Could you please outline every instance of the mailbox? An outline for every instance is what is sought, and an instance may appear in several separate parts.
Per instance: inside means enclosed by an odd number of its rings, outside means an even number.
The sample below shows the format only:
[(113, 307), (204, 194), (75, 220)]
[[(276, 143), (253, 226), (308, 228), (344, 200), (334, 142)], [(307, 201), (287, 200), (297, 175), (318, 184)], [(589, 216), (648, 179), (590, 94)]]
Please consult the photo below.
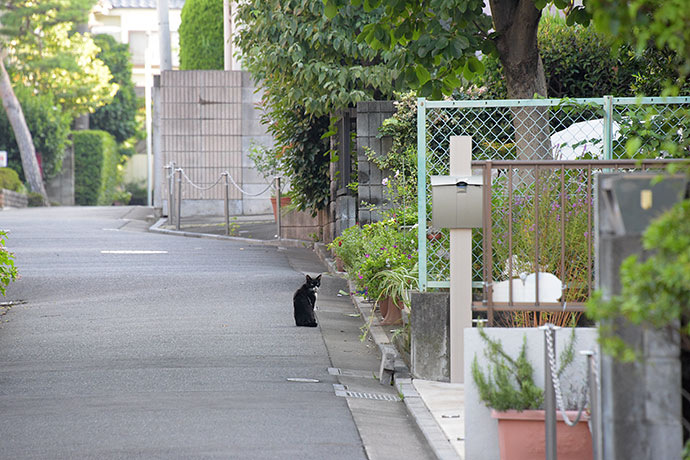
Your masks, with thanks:
[(483, 178), (480, 174), (470, 176), (431, 176), (432, 194), (432, 225), (436, 228), (473, 228), (482, 227), (483, 213)]
[(600, 174), (600, 191), (603, 195), (601, 201), (603, 208), (602, 220), (600, 224), (602, 231), (620, 235), (631, 235), (642, 234), (652, 220), (684, 198), (690, 185), (685, 177), (681, 176), (668, 177), (658, 182), (654, 180), (659, 174), (647, 173), (629, 173), (625, 174)]

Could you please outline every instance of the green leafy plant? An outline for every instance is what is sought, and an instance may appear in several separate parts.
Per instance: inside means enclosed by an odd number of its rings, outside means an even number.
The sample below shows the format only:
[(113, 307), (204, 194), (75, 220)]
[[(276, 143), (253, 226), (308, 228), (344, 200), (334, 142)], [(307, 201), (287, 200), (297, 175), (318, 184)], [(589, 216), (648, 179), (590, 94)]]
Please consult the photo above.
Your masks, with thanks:
[[(527, 344), (525, 335), (518, 357), (514, 358), (506, 353), (500, 341), (489, 338), (484, 328), (480, 327), (478, 331), (487, 347), (485, 353), (488, 363), (488, 372), (484, 373), (475, 354), (471, 367), (472, 375), (478, 390), (480, 399), (485, 405), (498, 411), (516, 410), (521, 411), (542, 408), (544, 398), (543, 390), (534, 383), (534, 370), (527, 357)], [(572, 327), (570, 339), (559, 358), (560, 365), (557, 374), (561, 375), (574, 359), (575, 329)]]
[(10, 282), (15, 281), (19, 275), (14, 263), (14, 254), (8, 251), (5, 247), (5, 241), (7, 234), (5, 231), (0, 231), (0, 294), (4, 296), (6, 295), (6, 288)]
[(410, 306), (410, 300), (409, 291), (418, 287), (418, 263), (411, 268), (406, 264), (402, 265), (398, 265), (388, 269), (380, 271), (372, 277), (372, 281), (378, 284), (380, 291), (377, 300), (380, 300), (386, 297), (392, 298), (397, 305), (401, 301), (405, 306)]
[(330, 198), (330, 179), (329, 175), (330, 157), (330, 146), (329, 139), (323, 137), (329, 126), (329, 117), (316, 117), (306, 114), (303, 107), (287, 106), (283, 105), (264, 110), (261, 121), (267, 126), (275, 141), (274, 146), (261, 154), (267, 158), (267, 165), (276, 160), (276, 165), (288, 179), (291, 189), (289, 194), (292, 199), (291, 205), (297, 209), (310, 211), (315, 215), (318, 210), (326, 206)]

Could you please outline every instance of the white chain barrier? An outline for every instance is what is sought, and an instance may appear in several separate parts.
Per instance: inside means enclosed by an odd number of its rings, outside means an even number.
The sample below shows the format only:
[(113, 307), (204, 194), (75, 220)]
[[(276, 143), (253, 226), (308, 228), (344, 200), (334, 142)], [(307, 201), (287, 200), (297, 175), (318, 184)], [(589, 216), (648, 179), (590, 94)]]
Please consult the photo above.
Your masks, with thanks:
[(588, 369), (585, 384), (580, 392), (581, 394), (580, 401), (577, 409), (578, 413), (575, 419), (571, 421), (567, 415), (563, 398), (561, 381), (558, 374), (557, 363), (554, 340), (554, 334), (549, 333), (549, 329), (556, 328), (551, 324), (547, 324), (545, 331), (548, 358), (557, 405), (561, 412), (564, 422), (569, 426), (573, 427), (579, 422), (588, 401), (588, 396), (590, 380), (590, 370)]
[(177, 171), (180, 171), (182, 175), (189, 184), (196, 189), (200, 191), (207, 191), (211, 189), (217, 185), (222, 181), (224, 176), (228, 178), (230, 182), (241, 194), (252, 197), (261, 195), (268, 191), (269, 189), (274, 188), (274, 183), (269, 183), (261, 192), (257, 193), (250, 193), (246, 191), (239, 186), (234, 179), (227, 170), (221, 173), (218, 179), (212, 184), (206, 187), (199, 186), (192, 181), (186, 173), (183, 168), (177, 168)]

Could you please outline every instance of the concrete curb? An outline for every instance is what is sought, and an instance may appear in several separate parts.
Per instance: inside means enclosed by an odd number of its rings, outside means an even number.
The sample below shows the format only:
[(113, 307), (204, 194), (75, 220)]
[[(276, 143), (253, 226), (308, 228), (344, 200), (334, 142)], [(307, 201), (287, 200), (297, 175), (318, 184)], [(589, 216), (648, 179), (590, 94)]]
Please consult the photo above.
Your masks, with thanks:
[[(412, 383), (412, 379), (409, 369), (398, 353), (380, 324), (372, 322), (369, 333), (383, 355), (395, 349), (395, 371), (393, 377), (394, 384), (402, 396), (407, 409), (435, 455), (440, 460), (462, 460), (436, 421)], [(168, 219), (162, 218), (148, 228), (150, 232), (180, 236), (234, 241), (254, 245), (267, 245), (281, 247), (296, 247), (311, 248), (328, 269), (329, 273), (345, 278), (345, 273), (337, 271), (334, 262), (331, 258), (325, 244), (292, 239), (260, 240), (247, 238), (173, 230), (160, 228)], [(363, 298), (355, 295), (356, 291), (352, 282), (348, 280), (348, 285), (352, 302), (363, 319), (370, 318), (374, 306)]]
[[(399, 356), (397, 350), (389, 340), (382, 326), (376, 323), (371, 323), (369, 333), (383, 354), (389, 352), (391, 348), (395, 350), (395, 371), (393, 376), (394, 384), (401, 395), (408, 411), (415, 421), (417, 425), (436, 457), (440, 460), (462, 460), (444, 433), (412, 383), (411, 374), (406, 364)], [(364, 319), (369, 318), (372, 313), (373, 305), (362, 298), (353, 294), (355, 290), (352, 282), (348, 281), (353, 303)]]

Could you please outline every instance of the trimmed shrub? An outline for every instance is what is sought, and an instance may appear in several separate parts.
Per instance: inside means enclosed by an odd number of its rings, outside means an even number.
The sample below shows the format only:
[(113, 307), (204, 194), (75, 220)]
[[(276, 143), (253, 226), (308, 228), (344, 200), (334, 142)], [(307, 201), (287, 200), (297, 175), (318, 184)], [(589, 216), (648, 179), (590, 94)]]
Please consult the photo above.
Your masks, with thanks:
[(216, 0), (186, 0), (181, 12), (181, 24), (179, 28), (180, 64), (180, 70), (224, 70), (223, 18), (222, 1)]
[[(34, 94), (28, 87), (16, 86), (15, 93), (22, 107), (25, 119), (32, 136), (36, 152), (40, 156), (44, 179), (52, 178), (61, 171), (64, 153), (69, 143), (71, 117), (60, 108), (50, 94)], [(23, 178), (23, 171), (20, 153), (16, 141), (13, 130), (8, 120), (4, 110), (0, 110), (0, 150), (8, 151), (8, 167), (14, 170)]]
[(75, 131), (73, 135), (75, 170), (75, 202), (80, 205), (108, 205), (113, 204), (118, 176), (117, 166), (119, 160), (116, 141), (113, 136), (104, 131), (91, 130)]
[(23, 185), (16, 171), (12, 169), (8, 168), (0, 168), (0, 189), (4, 189), (16, 192), (19, 192), (22, 188)]

